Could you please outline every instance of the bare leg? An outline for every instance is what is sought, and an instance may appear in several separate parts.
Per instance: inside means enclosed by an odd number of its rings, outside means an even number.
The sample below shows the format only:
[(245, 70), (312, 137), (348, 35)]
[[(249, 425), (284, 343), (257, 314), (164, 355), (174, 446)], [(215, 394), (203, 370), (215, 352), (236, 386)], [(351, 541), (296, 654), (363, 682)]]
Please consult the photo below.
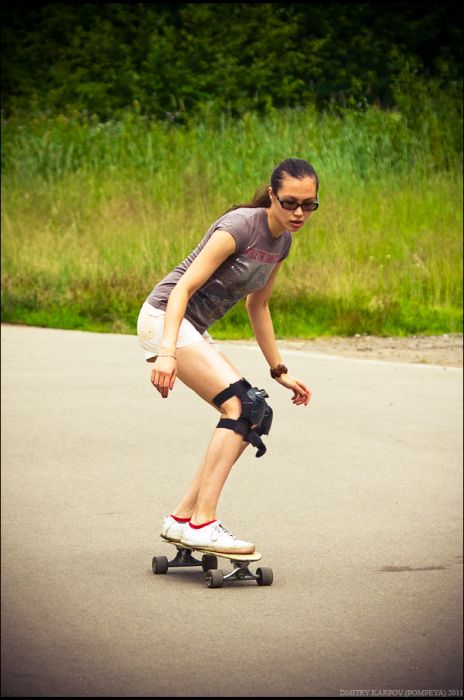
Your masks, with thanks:
[[(198, 524), (215, 519), (218, 500), (230, 470), (249, 443), (244, 442), (242, 436), (224, 428), (215, 428), (206, 453), (185, 495), (174, 513), (180, 517), (191, 517), (193, 523)], [(242, 378), (222, 354), (218, 352), (206, 342), (202, 341), (186, 347), (177, 349), (178, 378), (210, 404), (215, 396), (230, 384)], [(241, 403), (238, 397), (232, 397), (221, 406), (222, 417), (234, 419), (239, 418), (241, 411)]]
[[(206, 453), (185, 495), (174, 511), (172, 511), (173, 515), (183, 518), (191, 518), (195, 510), (197, 504), (200, 488), (203, 478), (204, 470), (207, 463), (206, 458), (208, 453)], [(235, 461), (238, 459), (249, 444), (242, 440), (241, 442), (240, 451)], [(206, 517), (202, 522), (208, 521)]]

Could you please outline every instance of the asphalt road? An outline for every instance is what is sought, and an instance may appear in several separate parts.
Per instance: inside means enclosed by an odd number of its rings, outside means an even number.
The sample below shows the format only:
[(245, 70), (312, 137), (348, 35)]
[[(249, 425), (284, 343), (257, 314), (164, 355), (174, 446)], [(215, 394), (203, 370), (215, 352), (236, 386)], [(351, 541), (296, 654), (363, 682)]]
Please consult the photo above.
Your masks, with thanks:
[(462, 370), (341, 358), (294, 350), (283, 354), (293, 373), (311, 386), (313, 397), (310, 407), (294, 407), (287, 392), (269, 378), (265, 363), (256, 347), (221, 344), (252, 384), (268, 389), (275, 417), (266, 455), (258, 461), (250, 448), (235, 467), (224, 490), (219, 514), (226, 526), (239, 536), (251, 539), (263, 554), (262, 564), (274, 569), (274, 585), (261, 588), (251, 581), (208, 590), (200, 569), (175, 570), (158, 577), (151, 572), (152, 555), (174, 553), (158, 536), (162, 517), (175, 506), (207, 444), (217, 417), (213, 410), (178, 382), (172, 396), (164, 402), (148, 382), (149, 371), (135, 337), (8, 326), (2, 326), (2, 697), (172, 697), (346, 696), (361, 690), (377, 695), (409, 691), (412, 698), (427, 690), (458, 691), (462, 686)]

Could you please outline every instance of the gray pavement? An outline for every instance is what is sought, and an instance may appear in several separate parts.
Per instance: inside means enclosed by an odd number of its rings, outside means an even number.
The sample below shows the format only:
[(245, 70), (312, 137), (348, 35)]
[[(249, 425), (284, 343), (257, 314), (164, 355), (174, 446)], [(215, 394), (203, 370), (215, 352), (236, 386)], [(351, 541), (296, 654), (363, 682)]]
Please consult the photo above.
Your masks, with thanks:
[(158, 577), (151, 572), (152, 555), (174, 553), (158, 536), (161, 519), (175, 506), (203, 452), (218, 416), (179, 382), (169, 400), (163, 401), (148, 382), (149, 372), (135, 337), (8, 326), (2, 326), (2, 697), (179, 697), (340, 696), (364, 689), (372, 695), (397, 691), (454, 690), (462, 689), (462, 370), (341, 358), (288, 349), (283, 356), (294, 374), (311, 386), (313, 397), (310, 407), (293, 407), (288, 392), (272, 381), (257, 347), (221, 343), (231, 359), (254, 384), (268, 388), (275, 417), (266, 455), (258, 461), (249, 449), (234, 469), (224, 490), (219, 514), (227, 527), (240, 536), (252, 539), (263, 554), (262, 565), (274, 568), (274, 585), (262, 588), (251, 582), (208, 590), (200, 570), (175, 570)]

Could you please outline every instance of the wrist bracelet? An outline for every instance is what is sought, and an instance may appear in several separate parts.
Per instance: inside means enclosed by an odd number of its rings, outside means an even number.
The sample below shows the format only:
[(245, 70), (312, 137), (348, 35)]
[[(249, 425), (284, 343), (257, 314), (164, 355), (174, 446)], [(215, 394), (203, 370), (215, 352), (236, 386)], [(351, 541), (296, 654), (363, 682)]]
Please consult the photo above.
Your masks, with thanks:
[(165, 354), (167, 355), (157, 355), (157, 357), (170, 357), (176, 360), (177, 359), (176, 356), (169, 354)]
[(283, 374), (288, 373), (288, 370), (286, 366), (282, 364), (278, 364), (276, 368), (271, 368), (270, 370), (270, 374), (272, 378), (278, 378)]

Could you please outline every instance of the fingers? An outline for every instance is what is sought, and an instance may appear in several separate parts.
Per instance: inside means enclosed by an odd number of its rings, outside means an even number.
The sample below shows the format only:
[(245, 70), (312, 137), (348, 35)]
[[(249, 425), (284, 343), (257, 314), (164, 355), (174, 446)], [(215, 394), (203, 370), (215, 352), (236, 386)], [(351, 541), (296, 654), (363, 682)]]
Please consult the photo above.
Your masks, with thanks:
[(177, 373), (175, 369), (170, 373), (157, 370), (153, 369), (151, 376), (151, 382), (158, 391), (161, 394), (162, 398), (167, 398), (170, 390), (172, 391), (176, 378)]
[(157, 373), (152, 379), (152, 385), (156, 388), (163, 398), (167, 398), (170, 390), (172, 390), (174, 383), (174, 378), (167, 375), (161, 375)]
[(308, 405), (311, 397), (311, 391), (304, 384), (300, 382), (296, 382), (293, 388), (293, 393), (292, 402), (296, 405)]

